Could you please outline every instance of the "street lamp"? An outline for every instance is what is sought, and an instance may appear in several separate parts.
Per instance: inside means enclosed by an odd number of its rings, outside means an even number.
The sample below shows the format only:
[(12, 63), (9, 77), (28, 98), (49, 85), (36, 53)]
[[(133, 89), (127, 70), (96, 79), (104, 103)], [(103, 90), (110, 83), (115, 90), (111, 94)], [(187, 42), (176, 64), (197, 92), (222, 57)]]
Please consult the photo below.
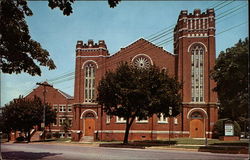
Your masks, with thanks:
[(171, 122), (172, 108), (170, 105), (169, 110), (169, 118), (170, 116), (169, 121), (169, 147), (170, 145), (170, 133), (171, 129), (170, 131)]
[(53, 86), (47, 83), (36, 83), (37, 85), (42, 86), (43, 86), (44, 91), (43, 92), (44, 103), (43, 112), (43, 123), (41, 124), (41, 128), (42, 127), (44, 132), (43, 141), (45, 141), (45, 130), (46, 132), (45, 125), (45, 113), (46, 109), (45, 111), (46, 105), (46, 86), (51, 87)]
[(1, 147), (2, 137), (2, 131), (0, 131), (0, 160), (3, 160), (2, 155)]

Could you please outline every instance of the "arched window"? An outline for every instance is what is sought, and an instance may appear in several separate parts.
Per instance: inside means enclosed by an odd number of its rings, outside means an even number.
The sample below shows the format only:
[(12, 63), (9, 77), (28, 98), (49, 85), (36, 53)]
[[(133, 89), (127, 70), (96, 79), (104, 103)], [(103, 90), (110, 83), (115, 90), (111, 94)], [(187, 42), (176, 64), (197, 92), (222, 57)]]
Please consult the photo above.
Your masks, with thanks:
[(204, 48), (200, 45), (195, 45), (191, 50), (191, 76), (192, 90), (191, 88), (192, 96), (192, 102), (203, 102), (204, 100)]
[(85, 118), (94, 118), (95, 117), (93, 113), (87, 113), (85, 116)]
[(153, 66), (152, 61), (149, 56), (148, 56), (144, 54), (139, 54), (135, 56), (132, 60), (133, 65), (140, 69), (146, 69), (150, 67), (152, 64)]
[(84, 82), (85, 84), (84, 90), (85, 96), (84, 95), (85, 102), (94, 102), (95, 98), (95, 76), (96, 68), (95, 64), (91, 63), (87, 63), (89, 64), (86, 64), (84, 68), (85, 76)]
[(191, 119), (203, 119), (203, 117), (201, 113), (196, 111), (197, 112), (193, 112), (191, 116)]

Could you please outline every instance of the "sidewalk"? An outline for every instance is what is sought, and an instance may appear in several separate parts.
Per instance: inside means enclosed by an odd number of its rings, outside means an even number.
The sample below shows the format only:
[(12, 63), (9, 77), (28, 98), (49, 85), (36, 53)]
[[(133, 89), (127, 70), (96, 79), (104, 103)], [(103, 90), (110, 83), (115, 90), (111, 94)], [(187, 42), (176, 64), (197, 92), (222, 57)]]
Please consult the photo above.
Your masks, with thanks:
[[(141, 144), (135, 144), (131, 143), (126, 145), (122, 144), (122, 142), (79, 142), (63, 141), (65, 142), (60, 141), (60, 142), (55, 141), (51, 141), (49, 142), (30, 142), (30, 144), (38, 144), (55, 145), (74, 146), (80, 146), (97, 147), (101, 147), (118, 148), (145, 149), (149, 149), (172, 150), (186, 151), (201, 152), (223, 153), (234, 154), (248, 154), (248, 147), (244, 146), (240, 146), (210, 145), (207, 146), (203, 145), (182, 144), (170, 145), (171, 146), (165, 145), (161, 145), (151, 144), (153, 145), (147, 144), (149, 145)], [(13, 142), (7, 142), (4, 144), (13, 144)]]

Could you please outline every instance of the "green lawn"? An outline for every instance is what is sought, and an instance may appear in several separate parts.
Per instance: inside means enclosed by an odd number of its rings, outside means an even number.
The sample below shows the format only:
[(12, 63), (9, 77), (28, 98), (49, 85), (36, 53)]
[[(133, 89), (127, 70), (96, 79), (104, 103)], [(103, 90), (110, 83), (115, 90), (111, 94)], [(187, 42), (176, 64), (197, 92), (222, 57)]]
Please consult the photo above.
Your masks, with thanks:
[[(176, 139), (172, 139), (172, 141), (176, 141), (176, 144), (184, 144), (197, 145), (201, 145), (205, 144), (205, 139), (199, 139), (183, 138), (180, 138)], [(243, 144), (248, 143), (249, 145), (249, 141), (248, 140), (234, 141), (221, 141), (217, 139), (208, 139), (208, 144), (233, 144), (231, 145), (236, 144)]]
[[(190, 145), (205, 145), (205, 139), (201, 139), (183, 138), (177, 138), (173, 139), (170, 139), (170, 143), (172, 146), (177, 145), (181, 145), (185, 146)], [(237, 146), (247, 146), (249, 145), (249, 141), (248, 140), (234, 141), (221, 141), (217, 139), (207, 139), (208, 145), (220, 145)], [(140, 141), (130, 142), (133, 144), (143, 145), (161, 146), (167, 146), (169, 145), (169, 141), (167, 140), (158, 140), (154, 141)]]

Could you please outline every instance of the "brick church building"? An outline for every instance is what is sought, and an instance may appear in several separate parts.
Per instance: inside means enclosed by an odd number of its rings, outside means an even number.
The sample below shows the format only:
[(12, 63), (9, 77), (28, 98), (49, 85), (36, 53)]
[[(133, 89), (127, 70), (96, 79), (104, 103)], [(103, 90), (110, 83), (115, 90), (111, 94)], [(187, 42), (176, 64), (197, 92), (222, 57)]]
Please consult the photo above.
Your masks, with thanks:
[[(181, 91), (182, 99), (182, 112), (176, 117), (163, 118), (163, 116), (159, 118), (155, 115), (141, 121), (135, 120), (130, 129), (129, 140), (153, 140), (166, 139), (169, 137), (183, 137), (198, 138), (211, 137), (213, 126), (218, 118), (217, 94), (212, 90), (216, 85), (214, 81), (209, 78), (209, 74), (215, 64), (215, 14), (213, 9), (209, 9), (205, 12), (201, 13), (200, 9), (195, 9), (192, 14), (185, 10), (181, 11), (174, 30), (174, 54), (163, 49), (142, 38), (138, 40), (114, 54), (110, 55), (106, 46), (105, 41), (101, 40), (97, 43), (90, 39), (86, 44), (79, 40), (76, 45), (74, 97), (52, 87), (46, 87), (46, 100), (57, 112), (57, 122), (51, 126), (52, 133), (57, 131), (63, 134), (61, 126), (66, 116), (72, 124), (71, 131), (72, 140), (76, 141), (93, 139), (98, 140), (122, 140), (125, 132), (125, 120), (120, 117), (111, 117), (105, 114), (101, 106), (96, 103), (95, 100), (97, 93), (97, 87), (101, 78), (105, 75), (106, 71), (115, 69), (120, 61), (127, 61), (139, 67), (148, 67), (153, 64), (163, 69), (167, 69), (170, 76), (176, 77), (184, 85)], [(36, 95), (42, 98), (44, 89), (41, 85), (32, 92), (26, 97), (31, 98)]]

